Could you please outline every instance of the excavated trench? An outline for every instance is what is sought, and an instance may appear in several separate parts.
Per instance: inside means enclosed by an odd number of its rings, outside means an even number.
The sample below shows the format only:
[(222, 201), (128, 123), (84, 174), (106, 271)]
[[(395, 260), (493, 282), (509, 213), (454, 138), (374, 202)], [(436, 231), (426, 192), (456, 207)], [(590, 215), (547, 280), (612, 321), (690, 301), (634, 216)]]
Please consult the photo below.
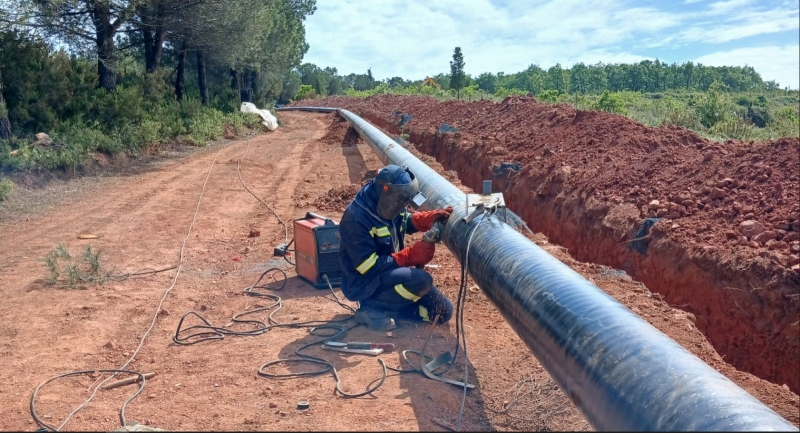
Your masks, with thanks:
[[(770, 165), (771, 154), (786, 157), (787, 152), (798, 153), (798, 141), (785, 139), (770, 143), (725, 143), (729, 148), (744, 147), (746, 151), (729, 152), (690, 133), (677, 133), (680, 149), (663, 152), (664, 142), (654, 145), (643, 138), (644, 153), (659, 154), (656, 159), (680, 168), (672, 176), (698, 177), (697, 170), (690, 173), (681, 160), (696, 151), (704, 163), (711, 159), (708, 148), (722, 150), (714, 177), (727, 176), (750, 185), (749, 191), (729, 189), (729, 195), (755, 197), (756, 201), (737, 197), (752, 214), (729, 218), (726, 209), (743, 205), (729, 198), (717, 200), (700, 197), (695, 208), (667, 209), (666, 218), (657, 219), (650, 198), (665, 195), (671, 205), (689, 200), (660, 184), (662, 191), (644, 197), (623, 197), (602, 189), (605, 179), (587, 167), (622, 167), (621, 154), (612, 148), (593, 155), (583, 148), (583, 166), (575, 162), (568, 145), (553, 138), (522, 155), (506, 138), (505, 148), (489, 147), (487, 140), (454, 121), (436, 126), (442, 119), (426, 117), (432, 108), (414, 110), (419, 101), (395, 101), (389, 98), (368, 102), (333, 97), (327, 105), (350, 109), (393, 136), (402, 136), (422, 152), (436, 158), (446, 169), (455, 170), (465, 185), (480, 191), (483, 179), (492, 179), (494, 191), (503, 191), (507, 205), (537, 231), (566, 248), (574, 258), (624, 270), (670, 304), (694, 314), (696, 324), (728, 364), (779, 385), (784, 383), (796, 394), (800, 389), (800, 339), (796, 234), (798, 228), (796, 211), (797, 167), (791, 166), (784, 175), (790, 186), (770, 187), (785, 192), (760, 209), (755, 209), (764, 193), (747, 170), (763, 171), (765, 165), (772, 179), (782, 180), (778, 165)], [(784, 249), (754, 245), (756, 237), (743, 239), (735, 232), (742, 217), (764, 220), (768, 230), (778, 231)], [(588, 113), (557, 106), (551, 127), (565, 116), (572, 125), (593, 122), (597, 128), (597, 118), (583, 119)], [(642, 178), (616, 179), (609, 183), (634, 193), (639, 184), (648, 189)], [(487, 115), (487, 103), (477, 103), (468, 122), (480, 124)], [(446, 103), (425, 101), (425, 105), (438, 105), (447, 115), (464, 109), (465, 102), (448, 108)], [(620, 129), (633, 128), (663, 135), (663, 130), (624, 124)], [(645, 160), (641, 175), (653, 174), (654, 168)], [(745, 168), (735, 158), (751, 161)], [(589, 149), (600, 147), (589, 139)], [(507, 100), (498, 108), (508, 110)], [(763, 216), (757, 212), (774, 207)], [(635, 139), (619, 146), (632, 146)], [(680, 187), (668, 181), (674, 191)]]

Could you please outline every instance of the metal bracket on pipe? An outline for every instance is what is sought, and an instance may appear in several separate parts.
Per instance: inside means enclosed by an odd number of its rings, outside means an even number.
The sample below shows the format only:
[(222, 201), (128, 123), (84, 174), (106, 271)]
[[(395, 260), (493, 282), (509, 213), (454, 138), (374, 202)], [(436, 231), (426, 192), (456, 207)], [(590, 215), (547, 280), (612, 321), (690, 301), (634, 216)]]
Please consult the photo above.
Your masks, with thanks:
[(463, 221), (468, 224), (472, 222), (476, 217), (486, 212), (495, 212), (499, 209), (503, 209), (504, 223), (506, 219), (506, 208), (503, 195), (502, 193), (492, 193), (491, 180), (483, 180), (483, 189), (481, 194), (466, 194), (466, 200), (467, 216), (463, 218)]

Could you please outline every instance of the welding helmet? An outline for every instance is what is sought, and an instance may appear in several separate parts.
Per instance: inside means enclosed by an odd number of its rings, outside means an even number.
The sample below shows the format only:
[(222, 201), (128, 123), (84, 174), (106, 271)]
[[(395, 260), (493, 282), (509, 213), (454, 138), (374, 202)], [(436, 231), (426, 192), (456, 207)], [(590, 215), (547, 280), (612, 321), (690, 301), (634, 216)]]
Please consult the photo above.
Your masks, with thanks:
[(376, 210), (379, 216), (389, 220), (393, 219), (409, 204), (417, 208), (425, 201), (425, 197), (419, 191), (418, 181), (414, 175), (406, 166), (388, 165), (380, 170), (374, 180), (375, 186), (379, 189), (379, 193)]

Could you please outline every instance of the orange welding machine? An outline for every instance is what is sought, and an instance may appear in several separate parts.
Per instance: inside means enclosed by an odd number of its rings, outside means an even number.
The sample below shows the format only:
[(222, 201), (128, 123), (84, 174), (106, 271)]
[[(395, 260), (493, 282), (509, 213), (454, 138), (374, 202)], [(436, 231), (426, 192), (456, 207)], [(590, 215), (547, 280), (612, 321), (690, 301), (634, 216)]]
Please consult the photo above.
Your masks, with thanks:
[(314, 213), (308, 212), (305, 217), (294, 221), (295, 254), (297, 274), (317, 289), (329, 288), (323, 276), (327, 276), (332, 286), (337, 288), (341, 283), (342, 273), (339, 261), (340, 236), (339, 225), (331, 219)]

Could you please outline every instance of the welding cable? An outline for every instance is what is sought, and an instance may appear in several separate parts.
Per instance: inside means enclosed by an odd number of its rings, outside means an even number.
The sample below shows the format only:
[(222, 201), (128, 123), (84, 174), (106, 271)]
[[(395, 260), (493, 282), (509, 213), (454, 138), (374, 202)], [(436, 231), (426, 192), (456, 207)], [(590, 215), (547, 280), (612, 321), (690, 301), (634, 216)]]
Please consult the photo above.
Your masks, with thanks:
[(144, 388), (146, 380), (145, 375), (139, 372), (127, 370), (85, 370), (62, 374), (51, 378), (42, 383), (35, 388), (30, 404), (30, 412), (36, 423), (49, 430), (58, 431), (56, 427), (50, 425), (41, 420), (35, 410), (35, 399), (39, 391), (43, 386), (52, 381), (57, 379), (83, 375), (92, 375), (98, 373), (112, 373), (115, 375), (119, 373), (126, 373), (139, 376), (140, 385), (137, 391), (123, 403), (119, 415), (120, 422), (122, 426), (126, 426), (125, 412), (126, 406), (141, 393)]
[(283, 226), (284, 230), (284, 242), (287, 243), (289, 242), (288, 233), (288, 225), (278, 214), (274, 208), (259, 197), (251, 190), (247, 186), (243, 181), (241, 175), (240, 166), (242, 161), (246, 156), (249, 151), (250, 145), (248, 140), (246, 151), (237, 161), (237, 175), (243, 187), (260, 202), (266, 206), (278, 220)]
[(333, 289), (332, 285), (328, 278), (327, 274), (322, 274), (323, 279), (325, 280), (336, 302), (343, 308), (350, 311), (351, 313), (355, 314), (355, 309), (348, 305), (343, 303), (337, 295)]
[[(278, 215), (276, 210), (253, 192), (243, 181), (240, 169), (241, 162), (246, 156), (249, 151), (249, 141), (247, 148), (244, 154), (239, 159), (237, 162), (237, 175), (243, 187), (260, 202), (266, 206), (278, 220), (282, 225), (284, 229), (284, 242), (286, 245), (286, 251), (291, 251), (287, 248), (294, 242), (294, 238), (289, 242), (288, 233), (288, 224)], [(291, 261), (285, 254), (284, 256), (284, 260), (291, 265), (295, 267), (296, 263)]]
[(33, 391), (33, 395), (31, 398), (30, 407), (31, 415), (36, 423), (48, 430), (57, 431), (64, 427), (64, 424), (57, 428), (41, 420), (36, 412), (36, 396), (41, 388), (51, 382), (57, 379), (62, 379), (66, 377), (81, 376), (90, 376), (96, 373), (114, 373), (102, 382), (104, 383), (119, 373), (127, 373), (139, 376), (140, 383), (138, 390), (123, 403), (119, 413), (119, 421), (122, 426), (125, 426), (125, 409), (132, 400), (139, 396), (144, 388), (144, 385), (147, 380), (142, 373), (137, 371), (125, 370), (85, 370), (81, 371), (75, 371), (58, 375), (47, 380), (41, 383)]
[[(457, 328), (460, 327), (460, 335), (463, 346), (464, 358), (464, 384), (461, 404), (459, 414), (456, 425), (456, 431), (460, 431), (463, 416), (465, 409), (467, 386), (469, 375), (467, 348), (463, 318), (467, 294), (468, 278), (468, 266), (469, 254), (473, 238), (478, 229), (485, 220), (496, 212), (496, 209), (486, 211), (482, 214), (481, 219), (472, 231), (468, 239), (464, 259), (461, 264), (462, 265), (461, 282), (459, 290), (459, 297), (457, 311)], [(456, 339), (460, 337), (457, 329)]]
[(422, 374), (423, 372), (421, 368), (417, 368), (413, 362), (408, 358), (408, 354), (414, 354), (423, 358), (423, 362), (425, 360), (432, 361), (433, 357), (429, 355), (423, 353), (419, 351), (409, 350), (402, 350), (401, 355), (402, 359), (409, 365), (410, 369), (404, 369), (392, 367), (387, 367), (387, 369), (403, 374), (406, 373), (418, 373)]
[[(342, 319), (335, 321), (325, 320), (287, 323), (280, 323), (273, 316), (283, 308), (282, 299), (278, 296), (271, 293), (263, 293), (256, 289), (264, 289), (278, 291), (283, 290), (287, 283), (287, 274), (281, 268), (271, 268), (262, 273), (256, 282), (243, 290), (244, 295), (269, 299), (274, 302), (270, 305), (249, 310), (235, 314), (226, 326), (214, 326), (195, 311), (188, 311), (181, 317), (176, 331), (172, 338), (175, 343), (181, 345), (191, 345), (204, 341), (221, 339), (228, 335), (235, 336), (255, 336), (260, 335), (276, 327), (288, 327), (315, 326), (346, 321), (351, 318)], [(283, 277), (278, 286), (270, 285), (273, 283), (258, 285), (267, 275), (274, 272), (279, 272)], [(260, 320), (250, 319), (243, 319), (243, 317), (260, 313), (270, 311), (266, 323)], [(204, 324), (191, 326), (184, 328), (182, 323), (190, 316), (196, 317)], [(251, 330), (238, 331), (230, 328), (230, 326), (237, 325), (251, 325)], [(353, 312), (352, 308), (341, 303), (337, 297), (337, 303)], [(273, 282), (277, 281), (273, 275)]]
[[(175, 269), (179, 266), (178, 265), (159, 269), (145, 268), (135, 272), (129, 273), (120, 273), (122, 272), (114, 273), (112, 269), (112, 271), (106, 271), (106, 275), (102, 279), (107, 280), (118, 282), (124, 281), (130, 278), (145, 277), (154, 275), (158, 273), (164, 272)], [(118, 270), (116, 266), (114, 266), (114, 269)]]
[[(420, 351), (406, 350), (401, 353), (403, 360), (411, 367), (408, 369), (388, 367), (388, 369), (402, 374), (415, 372), (420, 373), (429, 378), (464, 387), (464, 395), (462, 395), (462, 402), (460, 414), (463, 414), (466, 394), (468, 387), (468, 374), (466, 362), (466, 344), (463, 321), (464, 304), (466, 299), (468, 280), (467, 275), (469, 252), (473, 238), (479, 226), (489, 217), (494, 214), (495, 210), (486, 209), (478, 223), (472, 230), (469, 236), (465, 256), (460, 260), (461, 268), (461, 277), (457, 299), (456, 312), (456, 346), (452, 358), (446, 363), (437, 367), (432, 372), (425, 367), (426, 362), (434, 358), (426, 353), (427, 348), (433, 334), (433, 328)], [(455, 364), (459, 350), (463, 346), (465, 361), (465, 376), (462, 383), (439, 378)], [(420, 357), (420, 368), (407, 358), (410, 352)], [(432, 327), (438, 322), (438, 316), (433, 320)], [(440, 368), (444, 369), (436, 373)]]
[[(289, 245), (290, 247), (293, 242), (294, 244), (295, 239), (293, 238), (292, 240), (287, 243), (285, 250), (287, 252), (293, 252), (296, 250), (292, 249), (289, 249)], [(283, 256), (286, 262), (287, 262), (291, 265), (295, 267), (296, 263), (291, 261), (285, 253), (284, 256)]]
[[(210, 165), (199, 195), (194, 211), (193, 216), (181, 245), (179, 252), (177, 270), (170, 285), (163, 294), (158, 304), (148, 329), (144, 333), (141, 338), (137, 347), (130, 356), (128, 360), (118, 370), (127, 372), (126, 367), (135, 359), (154, 326), (162, 309), (163, 304), (166, 298), (173, 289), (177, 282), (182, 269), (185, 248), (198, 215), (200, 204), (204, 195), (211, 173), (220, 153), (229, 145), (241, 140), (237, 140), (224, 144), (216, 153)], [(74, 415), (84, 408), (87, 404), (91, 402), (97, 393), (105, 383), (115, 377), (117, 373), (113, 373), (108, 378), (98, 384), (94, 389), (90, 396), (80, 405), (71, 412), (68, 415), (59, 427), (55, 428), (44, 424), (38, 418), (34, 416), (35, 421), (44, 427), (54, 431), (61, 431)], [(66, 377), (73, 374), (82, 374), (82, 372), (74, 372), (48, 379), (43, 384), (60, 377)], [(38, 389), (31, 396), (31, 409), (33, 414), (34, 404)], [(124, 404), (121, 413), (121, 420), (124, 420)], [(243, 140), (250, 138), (251, 133), (249, 133)], [(142, 388), (144, 385), (144, 380), (142, 380)], [(122, 427), (126, 426), (123, 421)]]
[[(341, 321), (329, 321), (329, 323), (313, 327), (310, 331), (311, 335), (324, 337), (323, 339), (309, 343), (296, 348), (294, 352), (297, 358), (287, 358), (270, 361), (262, 365), (257, 372), (259, 376), (276, 379), (281, 379), (316, 376), (331, 372), (335, 380), (335, 391), (345, 398), (356, 398), (371, 394), (384, 384), (387, 375), (387, 367), (382, 359), (377, 359), (382, 368), (382, 375), (377, 384), (360, 393), (348, 393), (342, 390), (340, 377), (334, 365), (324, 359), (301, 353), (303, 349), (323, 343), (329, 340), (343, 340), (349, 330), (359, 325), (348, 328), (333, 323)], [(266, 368), (279, 364), (289, 364), (291, 363), (313, 363), (325, 366), (319, 370), (281, 374), (266, 372)], [(327, 275), (322, 274), (336, 302), (345, 309), (354, 312), (352, 307), (343, 303), (337, 296)], [(320, 334), (319, 330), (332, 330), (337, 332), (331, 334)], [(350, 317), (344, 320), (352, 319)]]
[[(382, 359), (377, 358), (382, 368), (382, 375), (377, 384), (361, 393), (347, 393), (341, 389), (341, 381), (337, 370), (333, 364), (321, 358), (302, 353), (301, 350), (316, 345), (321, 344), (329, 340), (340, 340), (344, 338), (349, 330), (355, 327), (346, 328), (338, 325), (329, 324), (313, 327), (310, 331), (310, 335), (325, 337), (319, 340), (297, 347), (294, 352), (297, 358), (286, 358), (269, 361), (261, 366), (258, 371), (259, 376), (276, 379), (282, 379), (302, 377), (310, 377), (324, 374), (331, 372), (335, 380), (335, 391), (345, 398), (355, 398), (364, 396), (372, 393), (384, 384), (387, 375), (387, 367)], [(279, 364), (289, 364), (292, 363), (313, 363), (325, 366), (320, 370), (288, 373), (282, 374), (266, 372), (266, 368)], [(320, 334), (318, 330), (327, 330), (337, 331), (335, 333), (326, 335)]]
[[(465, 255), (460, 261), (461, 269), (461, 275), (456, 306), (456, 344), (452, 358), (446, 365), (448, 369), (455, 363), (460, 349), (461, 344), (460, 340), (463, 332), (463, 304), (466, 300), (468, 279), (466, 262), (468, 258), (472, 240), (478, 228), (485, 220), (496, 212), (496, 210), (485, 209), (482, 214), (478, 223), (472, 230), (469, 235)], [(446, 370), (439, 374), (443, 374)]]
[[(382, 368), (382, 375), (377, 384), (360, 393), (347, 393), (341, 389), (341, 380), (338, 372), (334, 365), (324, 359), (300, 352), (309, 347), (321, 344), (329, 340), (344, 339), (348, 331), (357, 326), (345, 327), (341, 323), (351, 320), (353, 316), (335, 320), (316, 320), (300, 322), (280, 323), (273, 317), (282, 307), (282, 301), (280, 297), (271, 293), (264, 293), (255, 289), (263, 289), (281, 291), (287, 285), (286, 272), (276, 267), (264, 272), (255, 283), (244, 290), (246, 295), (271, 299), (273, 304), (240, 313), (234, 316), (229, 324), (224, 327), (215, 327), (196, 312), (190, 311), (182, 315), (172, 341), (181, 345), (190, 345), (205, 341), (222, 339), (229, 335), (238, 336), (255, 336), (260, 335), (274, 328), (310, 328), (310, 335), (323, 337), (322, 339), (305, 344), (295, 349), (294, 353), (297, 357), (272, 360), (261, 365), (258, 370), (258, 376), (275, 379), (285, 379), (303, 377), (311, 377), (331, 373), (335, 380), (335, 391), (347, 398), (355, 398), (370, 394), (379, 388), (385, 381), (387, 374), (387, 367), (382, 359), (377, 359)], [(308, 363), (322, 365), (320, 369), (284, 374), (278, 374), (267, 371), (269, 367), (281, 364), (293, 364), (295, 363)], [(263, 278), (274, 271), (280, 272), (284, 279), (278, 287), (270, 286), (270, 283), (259, 285)], [(336, 294), (327, 276), (323, 274), (336, 303), (350, 312), (356, 312), (351, 306), (344, 304)], [(270, 310), (267, 323), (253, 319), (245, 320), (240, 317)], [(182, 329), (184, 320), (190, 316), (195, 316), (204, 323)], [(250, 324), (253, 328), (248, 331), (236, 331), (227, 327), (235, 324)], [(335, 331), (329, 334), (322, 334), (326, 331)]]
[[(222, 339), (227, 335), (250, 336), (260, 335), (269, 330), (270, 325), (259, 320), (245, 320), (239, 319), (243, 316), (272, 310), (268, 318), (271, 325), (276, 323), (272, 316), (282, 308), (282, 302), (279, 296), (268, 293), (260, 293), (255, 289), (268, 289), (278, 291), (282, 290), (287, 285), (287, 274), (281, 268), (270, 268), (262, 273), (254, 284), (244, 289), (243, 293), (248, 296), (261, 297), (271, 299), (273, 304), (234, 315), (230, 323), (224, 327), (214, 326), (195, 311), (188, 311), (181, 317), (176, 331), (172, 338), (175, 343), (181, 345), (191, 345), (204, 341)], [(270, 286), (270, 283), (258, 285), (266, 276), (275, 272), (280, 273), (283, 277), (278, 287)], [(190, 316), (196, 316), (203, 324), (183, 328), (183, 322)], [(251, 324), (253, 328), (247, 331), (237, 331), (227, 327), (235, 324)], [(275, 278), (273, 273), (273, 282), (277, 282)]]

